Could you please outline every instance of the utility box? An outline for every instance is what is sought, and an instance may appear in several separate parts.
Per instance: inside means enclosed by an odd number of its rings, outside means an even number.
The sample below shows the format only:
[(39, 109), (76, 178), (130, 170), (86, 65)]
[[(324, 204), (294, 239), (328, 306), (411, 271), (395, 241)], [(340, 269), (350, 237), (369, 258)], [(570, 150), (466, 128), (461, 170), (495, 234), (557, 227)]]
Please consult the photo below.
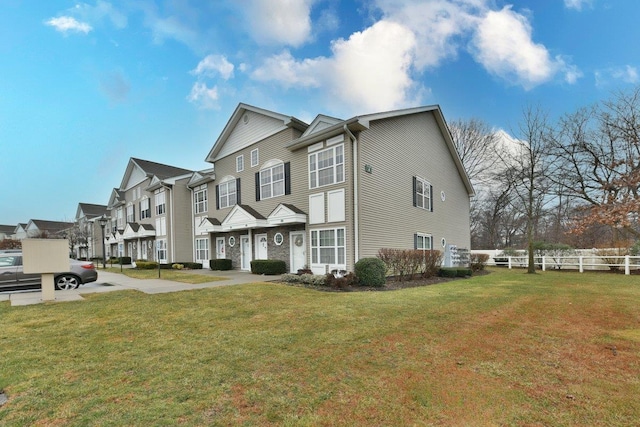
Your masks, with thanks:
[(70, 269), (69, 254), (69, 245), (67, 239), (22, 239), (23, 269), (24, 274), (42, 274), (42, 299), (45, 301), (55, 300), (54, 273), (69, 271)]

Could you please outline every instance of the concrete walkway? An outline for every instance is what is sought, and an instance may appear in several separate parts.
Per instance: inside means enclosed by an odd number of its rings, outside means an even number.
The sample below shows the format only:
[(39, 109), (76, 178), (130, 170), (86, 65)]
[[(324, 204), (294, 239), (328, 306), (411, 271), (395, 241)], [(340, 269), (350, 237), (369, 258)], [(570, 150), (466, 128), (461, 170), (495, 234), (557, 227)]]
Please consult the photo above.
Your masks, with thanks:
[[(259, 275), (248, 272), (234, 270), (228, 271), (213, 271), (212, 270), (190, 270), (189, 273), (201, 274), (224, 279), (198, 284), (191, 284), (161, 279), (139, 279), (131, 278), (123, 274), (107, 272), (99, 270), (97, 281), (81, 286), (77, 289), (65, 291), (55, 290), (55, 300), (50, 302), (78, 301), (83, 299), (82, 294), (128, 290), (137, 290), (148, 294), (152, 294), (190, 290), (269, 281), (277, 281), (282, 277), (277, 275), (271, 276)], [(12, 306), (19, 306), (43, 303), (41, 291), (33, 291), (0, 292), (0, 302), (9, 300)]]

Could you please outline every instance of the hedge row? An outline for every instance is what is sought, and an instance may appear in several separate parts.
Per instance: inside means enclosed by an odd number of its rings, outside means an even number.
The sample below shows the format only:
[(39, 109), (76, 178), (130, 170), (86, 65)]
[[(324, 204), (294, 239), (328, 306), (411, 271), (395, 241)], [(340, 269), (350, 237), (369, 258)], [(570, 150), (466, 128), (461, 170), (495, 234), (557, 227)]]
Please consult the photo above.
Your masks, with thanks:
[(278, 275), (286, 273), (287, 271), (285, 262), (281, 260), (252, 260), (251, 263), (251, 271), (253, 274)]

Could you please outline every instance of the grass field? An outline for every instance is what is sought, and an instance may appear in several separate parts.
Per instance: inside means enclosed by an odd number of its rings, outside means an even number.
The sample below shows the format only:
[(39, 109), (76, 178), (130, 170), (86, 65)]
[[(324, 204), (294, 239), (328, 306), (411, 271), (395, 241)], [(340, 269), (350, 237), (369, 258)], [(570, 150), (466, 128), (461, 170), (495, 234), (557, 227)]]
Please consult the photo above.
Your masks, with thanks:
[(0, 387), (9, 399), (0, 409), (0, 426), (168, 425), (403, 426), (415, 425), (604, 426), (639, 425), (640, 409), (640, 276), (547, 272), (529, 276), (521, 271), (495, 270), (489, 275), (401, 291), (337, 293), (266, 283), (154, 295), (129, 291), (84, 295), (85, 301), (14, 307), (0, 303)]

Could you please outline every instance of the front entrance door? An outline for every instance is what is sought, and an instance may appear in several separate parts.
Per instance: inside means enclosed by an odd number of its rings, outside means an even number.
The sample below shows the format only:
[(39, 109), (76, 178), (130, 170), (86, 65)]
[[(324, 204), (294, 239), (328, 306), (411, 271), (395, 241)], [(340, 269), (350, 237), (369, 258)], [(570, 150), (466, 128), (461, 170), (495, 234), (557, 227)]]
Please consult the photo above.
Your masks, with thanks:
[(306, 257), (305, 232), (290, 232), (290, 257), (291, 273), (297, 273), (298, 269), (303, 269), (306, 265)]
[(256, 252), (255, 259), (268, 259), (267, 246), (267, 234), (255, 234), (255, 244)]
[(225, 238), (223, 237), (216, 237), (216, 258), (219, 259), (224, 259), (225, 257)]
[(249, 236), (245, 235), (240, 237), (241, 251), (241, 270), (251, 270), (250, 260), (251, 262), (251, 246)]
[(148, 259), (147, 256), (148, 256), (147, 251), (147, 241), (142, 241), (141, 243), (140, 241), (142, 253), (142, 258), (143, 260), (147, 260)]

